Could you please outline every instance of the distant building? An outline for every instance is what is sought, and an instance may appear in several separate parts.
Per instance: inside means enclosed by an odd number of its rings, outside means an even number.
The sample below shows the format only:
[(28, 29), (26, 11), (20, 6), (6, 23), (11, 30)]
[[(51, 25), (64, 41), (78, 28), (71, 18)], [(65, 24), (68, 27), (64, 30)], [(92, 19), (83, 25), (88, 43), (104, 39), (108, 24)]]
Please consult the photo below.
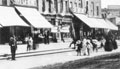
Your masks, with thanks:
[(114, 10), (119, 9), (120, 9), (120, 5), (108, 5), (108, 7), (106, 8), (111, 9), (116, 9)]
[(103, 9), (102, 10), (102, 14), (103, 16), (102, 17), (109, 20), (115, 25), (117, 25), (119, 30), (117, 32), (116, 30), (118, 38), (120, 38), (119, 36), (120, 32), (119, 34), (120, 26), (120, 5), (108, 5), (108, 7)]
[(103, 17), (108, 19), (112, 22), (117, 25), (119, 23), (120, 13), (120, 5), (108, 5), (108, 8), (106, 8), (102, 9), (102, 14), (104, 14), (104, 16)]

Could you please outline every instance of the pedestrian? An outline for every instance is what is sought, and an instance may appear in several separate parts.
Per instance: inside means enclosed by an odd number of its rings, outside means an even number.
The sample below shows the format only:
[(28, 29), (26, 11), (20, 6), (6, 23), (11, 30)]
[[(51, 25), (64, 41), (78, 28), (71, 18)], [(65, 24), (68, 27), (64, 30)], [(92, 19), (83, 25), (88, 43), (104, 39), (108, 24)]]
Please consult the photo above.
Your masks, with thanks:
[(81, 57), (81, 53), (82, 45), (82, 41), (78, 40), (76, 43), (77, 49), (76, 48), (77, 54), (78, 57), (80, 55)]
[(65, 42), (64, 38), (64, 34), (62, 32), (61, 34), (61, 41)]
[(15, 60), (15, 58), (17, 47), (17, 42), (15, 36), (14, 35), (10, 37), (9, 43), (11, 50), (11, 54), (12, 58), (10, 59)]
[(97, 44), (98, 40), (97, 39), (93, 39), (93, 41), (91, 38), (91, 43), (93, 46), (93, 53), (94, 51), (98, 52), (98, 48)]
[(44, 42), (45, 44), (49, 44), (49, 31), (47, 30), (45, 30), (44, 35)]
[(28, 36), (27, 45), (27, 51), (30, 51), (32, 48), (33, 44), (33, 40), (31, 36)]
[(90, 40), (91, 39), (87, 39), (86, 45), (87, 49), (87, 53), (89, 56), (93, 48), (93, 46)]
[(44, 44), (47, 44), (47, 30), (45, 30), (44, 33)]
[(104, 49), (106, 51), (112, 51), (113, 50), (113, 46), (112, 41), (110, 36), (108, 36), (107, 35), (105, 44)]
[(47, 44), (49, 44), (49, 37), (50, 33), (48, 29), (47, 31), (47, 35), (46, 40), (47, 40)]
[(83, 56), (84, 55), (87, 55), (87, 41), (86, 37), (84, 37), (82, 43), (82, 48), (83, 46), (82, 51)]

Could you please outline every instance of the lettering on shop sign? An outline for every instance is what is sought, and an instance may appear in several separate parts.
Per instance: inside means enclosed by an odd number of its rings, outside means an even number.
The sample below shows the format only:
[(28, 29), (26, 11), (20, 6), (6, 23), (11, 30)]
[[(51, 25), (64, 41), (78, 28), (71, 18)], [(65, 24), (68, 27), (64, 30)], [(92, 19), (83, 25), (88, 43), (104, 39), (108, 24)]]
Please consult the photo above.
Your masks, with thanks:
[(14, 4), (18, 5), (29, 6), (37, 7), (37, 0), (14, 0)]

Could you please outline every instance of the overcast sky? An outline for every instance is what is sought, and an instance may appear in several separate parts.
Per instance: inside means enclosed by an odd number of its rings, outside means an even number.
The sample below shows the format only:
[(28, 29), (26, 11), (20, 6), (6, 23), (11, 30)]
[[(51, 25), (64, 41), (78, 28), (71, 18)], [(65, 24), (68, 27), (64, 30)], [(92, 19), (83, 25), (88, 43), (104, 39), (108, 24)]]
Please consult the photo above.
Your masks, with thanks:
[(120, 5), (120, 0), (101, 0), (102, 9), (103, 8), (107, 8), (107, 5)]

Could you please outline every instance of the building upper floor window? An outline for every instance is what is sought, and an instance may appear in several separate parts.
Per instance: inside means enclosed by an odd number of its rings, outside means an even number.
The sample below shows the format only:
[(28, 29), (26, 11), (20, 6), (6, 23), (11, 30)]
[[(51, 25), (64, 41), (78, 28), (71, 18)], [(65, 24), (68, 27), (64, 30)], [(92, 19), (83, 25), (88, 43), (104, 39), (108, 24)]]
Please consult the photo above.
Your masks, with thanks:
[(77, 3), (75, 1), (75, 12), (77, 12)]
[(54, 5), (56, 13), (58, 13), (58, 0), (54, 0)]
[(1, 4), (0, 2), (0, 5), (7, 5), (7, 0), (0, 0)]
[(79, 7), (81, 8), (81, 3), (79, 3)]
[(45, 4), (45, 0), (43, 0), (42, 3), (42, 11), (45, 12), (45, 7), (46, 9)]
[(73, 2), (70, 2), (70, 8), (73, 8)]
[(94, 2), (91, 2), (92, 6), (92, 7), (93, 17), (94, 15)]
[(99, 16), (99, 7), (97, 5), (97, 16)]
[(60, 0), (60, 11), (62, 14), (63, 10), (63, 0)]
[(79, 6), (81, 8), (83, 8), (83, 4), (82, 0), (78, 0), (80, 1)]
[(68, 1), (65, 1), (66, 13), (68, 13)]
[(88, 14), (88, 1), (86, 1), (86, 12), (84, 13)]
[(77, 3), (75, 1), (75, 6), (77, 9)]
[(51, 13), (52, 12), (51, 8), (52, 2), (51, 0), (47, 0), (49, 8), (49, 12)]

